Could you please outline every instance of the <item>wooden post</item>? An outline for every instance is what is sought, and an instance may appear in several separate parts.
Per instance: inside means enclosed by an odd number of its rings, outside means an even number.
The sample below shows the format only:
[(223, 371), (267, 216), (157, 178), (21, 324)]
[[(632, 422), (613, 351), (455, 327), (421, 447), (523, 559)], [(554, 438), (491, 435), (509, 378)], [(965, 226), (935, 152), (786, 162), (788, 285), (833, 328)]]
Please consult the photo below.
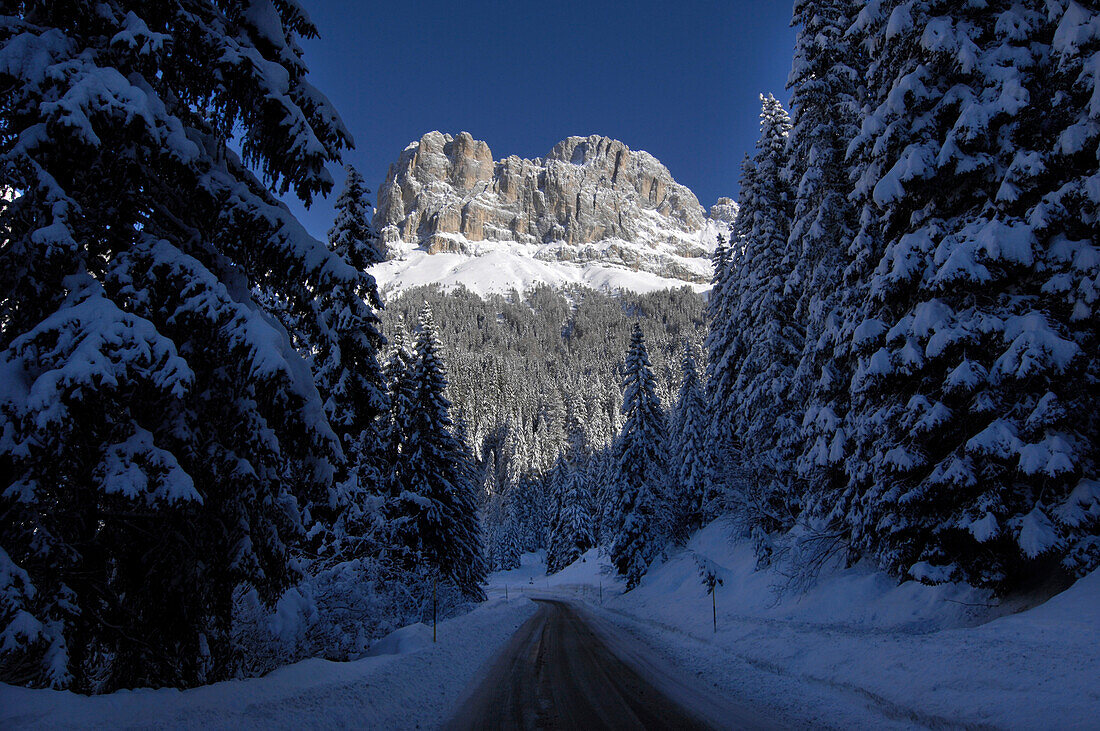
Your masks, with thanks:
[(712, 606), (714, 629), (714, 633), (716, 633), (716, 592), (713, 588), (711, 592), (712, 598)]
[(506, 601), (508, 601), (508, 587), (507, 585), (505, 586), (506, 592)]
[(433, 643), (437, 642), (437, 576), (433, 576), (433, 598), (432, 596), (433, 604)]
[(599, 598), (600, 604), (602, 607), (602, 580), (601, 578), (599, 585)]

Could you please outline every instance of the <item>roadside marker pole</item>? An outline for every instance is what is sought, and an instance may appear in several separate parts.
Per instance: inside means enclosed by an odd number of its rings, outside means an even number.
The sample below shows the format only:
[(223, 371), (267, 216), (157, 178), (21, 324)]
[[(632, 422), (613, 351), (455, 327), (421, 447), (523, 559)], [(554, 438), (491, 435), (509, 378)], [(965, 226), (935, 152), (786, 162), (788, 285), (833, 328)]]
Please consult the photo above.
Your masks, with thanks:
[(716, 592), (712, 590), (711, 594), (712, 596), (712, 607), (714, 627), (714, 633), (716, 633)]
[(505, 585), (506, 595), (506, 601), (508, 601), (508, 587), (509, 586)]
[(437, 577), (433, 577), (433, 643), (437, 642)]

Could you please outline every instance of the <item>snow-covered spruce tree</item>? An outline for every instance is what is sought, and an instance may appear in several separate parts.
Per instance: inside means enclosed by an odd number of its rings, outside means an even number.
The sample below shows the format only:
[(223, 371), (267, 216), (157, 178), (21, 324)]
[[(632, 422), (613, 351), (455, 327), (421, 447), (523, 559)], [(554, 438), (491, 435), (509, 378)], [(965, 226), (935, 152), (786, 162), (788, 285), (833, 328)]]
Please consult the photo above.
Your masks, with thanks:
[(521, 532), (520, 520), (517, 510), (517, 501), (509, 494), (505, 502), (505, 518), (501, 535), (498, 557), (500, 570), (510, 570), (521, 567), (521, 558), (524, 548)]
[(566, 445), (566, 430), (565, 426), (567, 411), (559, 392), (554, 389), (539, 406), (535, 428), (535, 465), (536, 470), (547, 471), (552, 468), (558, 455), (562, 452)]
[[(363, 555), (362, 533), (369, 528), (371, 511), (365, 508), (381, 495), (388, 459), (384, 449), (385, 414), (388, 408), (387, 382), (375, 355), (383, 340), (377, 318), (352, 323), (338, 304), (346, 298), (343, 293), (324, 293), (315, 299), (313, 318), (324, 325), (331, 335), (314, 348), (312, 361), (328, 418), (340, 438), (345, 457), (337, 476), (334, 490), (322, 500), (308, 505), (311, 517), (321, 523), (320, 530), (313, 528), (313, 535), (326, 536), (322, 551), (336, 560)], [(328, 235), (330, 249), (361, 273), (372, 264), (383, 260), (378, 251), (378, 239), (370, 229), (371, 208), (365, 198), (367, 191), (359, 174), (349, 164), (345, 186), (336, 203), (336, 219)], [(381, 309), (382, 303), (372, 277), (364, 273), (369, 285), (362, 293), (372, 307)]]
[(666, 430), (665, 417), (658, 399), (642, 328), (635, 324), (624, 368), (622, 409), (625, 419), (621, 432), (615, 444), (614, 480), (615, 498), (612, 544), (609, 555), (617, 570), (625, 579), (628, 591), (637, 586), (652, 560), (663, 546), (665, 535), (663, 495), (667, 485)]
[[(1056, 178), (1045, 185), (1041, 196), (1031, 200), (1027, 218), (1037, 228), (1037, 236), (1049, 247), (1048, 263), (1052, 268), (1044, 289), (1061, 294), (1054, 302), (1057, 313), (1068, 320), (1068, 331), (1084, 357), (1084, 376), (1076, 402), (1088, 404), (1088, 411), (1075, 412), (1073, 401), (1062, 405), (1060, 414), (1051, 410), (1045, 419), (1058, 416), (1063, 426), (1069, 420), (1084, 439), (1077, 452), (1088, 454), (1077, 461), (1080, 477), (1068, 495), (1066, 500), (1055, 508), (1053, 517), (1062, 543), (1056, 548), (1064, 567), (1078, 576), (1100, 565), (1100, 365), (1095, 355), (1100, 349), (1100, 265), (1096, 233), (1100, 228), (1100, 189), (1095, 185), (1100, 145), (1100, 78), (1096, 66), (1100, 45), (1100, 11), (1093, 5), (1062, 0), (1047, 5), (1048, 19), (1055, 31), (1052, 40), (1054, 89), (1050, 94), (1056, 110), (1038, 147), (1046, 153), (1046, 172), (1056, 171)], [(1027, 188), (1026, 165), (1014, 165), (1012, 185)], [(1088, 421), (1079, 419), (1084, 412), (1092, 416)]]
[(788, 247), (798, 255), (789, 285), (799, 297), (794, 317), (806, 327), (803, 349), (792, 382), (790, 397), (794, 405), (804, 405), (801, 441), (797, 462), (805, 519), (816, 536), (843, 534), (844, 500), (840, 499), (848, 481), (843, 467), (848, 447), (845, 423), (852, 366), (850, 347), (853, 330), (861, 321), (867, 287), (864, 281), (844, 282), (849, 250), (858, 229), (857, 206), (851, 199), (852, 185), (846, 151), (859, 130), (861, 86), (864, 81), (864, 57), (847, 33), (864, 3), (853, 0), (800, 0), (795, 5), (793, 22), (798, 28), (795, 54), (788, 85), (792, 95), (793, 120), (789, 140), (791, 180), (797, 187)]
[[(525, 549), (522, 533), (521, 498), (515, 484), (505, 483), (503, 488), (496, 487), (490, 496), (484, 514), (486, 544), (486, 554), (489, 558), (489, 569), (494, 570), (511, 570), (520, 566), (520, 558)], [(486, 482), (495, 480), (487, 469)]]
[(685, 344), (682, 368), (682, 379), (675, 414), (676, 431), (673, 436), (675, 458), (671, 466), (676, 478), (670, 492), (670, 511), (672, 515), (672, 535), (675, 540), (684, 541), (701, 526), (712, 509), (710, 472), (707, 461), (707, 407), (694, 356), (690, 345)]
[(351, 165), (347, 165), (345, 169), (346, 177), (344, 187), (335, 204), (336, 219), (328, 233), (329, 245), (347, 261), (360, 269), (365, 269), (372, 265), (386, 261), (380, 238), (371, 226), (373, 210), (367, 197), (370, 192), (361, 174)]
[(481, 511), (480, 484), (474, 455), (469, 445), (468, 429), (465, 420), (460, 416), (455, 416), (453, 433), (458, 450), (459, 479), (455, 493), (451, 498), (452, 524), (451, 531), (452, 535), (450, 549), (454, 557), (453, 580), (467, 597), (483, 601), (485, 596), (481, 586), (484, 582), (487, 572), (485, 561), (484, 542), (480, 515)]
[(484, 596), (480, 586), (485, 574), (484, 556), (478, 516), (477, 485), (473, 479), (465, 447), (455, 437), (446, 391), (447, 381), (431, 310), (426, 305), (420, 318), (415, 347), (415, 359), (406, 377), (411, 384), (407, 418), (395, 460), (388, 513), (395, 527), (396, 538), (407, 551), (406, 561), (410, 569), (426, 569), (450, 580), (468, 596), (478, 598)]
[(393, 473), (401, 445), (404, 441), (409, 421), (412, 398), (412, 382), (410, 378), (415, 356), (408, 332), (402, 324), (397, 327), (392, 336), (383, 369), (383, 375), (387, 385), (388, 399), (388, 410), (384, 417), (382, 438), (388, 459), (389, 479), (393, 479)]
[(569, 430), (568, 444), (561, 458), (554, 494), (560, 502), (549, 537), (547, 568), (548, 573), (554, 573), (576, 561), (581, 555), (595, 544), (593, 519), (591, 509), (592, 501), (588, 476), (589, 451), (583, 429), (574, 421)]
[[(705, 455), (708, 478), (712, 485), (726, 485), (730, 480), (729, 468), (734, 461), (737, 439), (733, 432), (731, 415), (725, 411), (728, 401), (724, 394), (731, 393), (736, 372), (732, 365), (737, 342), (737, 329), (731, 313), (736, 301), (736, 275), (733, 269), (734, 247), (719, 235), (716, 249), (712, 256), (713, 270), (712, 285), (705, 312), (707, 327), (705, 346), (707, 351), (706, 368), (707, 379), (706, 394), (709, 415), (706, 438), (709, 447)], [(750, 164), (747, 158), (743, 165)]]
[(545, 528), (546, 546), (546, 569), (548, 575), (554, 573), (564, 567), (560, 555), (565, 547), (561, 527), (561, 522), (564, 512), (563, 499), (568, 472), (563, 455), (559, 455), (551, 468), (543, 477), (547, 508), (546, 514), (547, 520)]
[(508, 491), (514, 505), (524, 552), (534, 551), (545, 547), (545, 526), (547, 522), (545, 516), (540, 484), (530, 473), (522, 473), (510, 484)]
[(790, 526), (800, 503), (792, 485), (792, 465), (801, 413), (790, 397), (794, 373), (802, 347), (803, 331), (794, 314), (798, 297), (790, 282), (798, 252), (791, 247), (789, 232), (794, 196), (788, 180), (787, 140), (791, 125), (787, 112), (772, 95), (762, 96), (761, 133), (754, 156), (743, 168), (739, 212), (735, 226), (736, 248), (728, 270), (735, 279), (725, 293), (734, 298), (727, 309), (729, 321), (713, 325), (727, 332), (714, 372), (715, 416), (727, 420), (739, 444), (739, 453), (754, 477), (741, 497), (748, 521), (756, 533), (763, 559), (769, 552), (767, 535)]
[(853, 389), (853, 407), (868, 465), (851, 467), (864, 489), (849, 515), (853, 530), (890, 570), (929, 581), (962, 579), (1004, 590), (1059, 562), (1079, 572), (1096, 565), (1100, 496), (1096, 475), (1100, 427), (1098, 416), (1096, 189), (1083, 182), (1096, 176), (1096, 79), (1082, 59), (1096, 52), (1100, 19), (1077, 2), (1019, 2), (1011, 6), (899, 0), (865, 8), (855, 27), (857, 43), (876, 52), (871, 69), (877, 95), (855, 144), (872, 156), (855, 191), (878, 212), (886, 246), (871, 281), (874, 311), (855, 336), (872, 343), (873, 353), (860, 357)]
[[(286, 560), (302, 529), (298, 506), (331, 493), (335, 465), (343, 462), (340, 435), (369, 421), (366, 409), (333, 433), (311, 372), (274, 319), (255, 305), (253, 287), (276, 292), (302, 316), (301, 331), (326, 358), (333, 380), (342, 368), (363, 369), (355, 378), (368, 378), (375, 342), (372, 280), (305, 233), (267, 187), (309, 200), (333, 186), (324, 166), (351, 140), (336, 114), (307, 80), (297, 40), (316, 31), (295, 2), (105, 2), (19, 4), (0, 17), (0, 165), (5, 183), (21, 193), (0, 212), (0, 436), (0, 541), (4, 557), (0, 610), (0, 680), (92, 692), (137, 685), (191, 685), (227, 676), (233, 664), (227, 639), (233, 588), (247, 582), (270, 600), (295, 577)], [(225, 143), (237, 131), (243, 162)], [(253, 177), (248, 166), (261, 171), (268, 185)]]
[(497, 453), (495, 449), (489, 449), (485, 457), (482, 467), (482, 476), (481, 480), (482, 490), (482, 499), (486, 504), (492, 497), (501, 495), (502, 490), (499, 481), (501, 473)]

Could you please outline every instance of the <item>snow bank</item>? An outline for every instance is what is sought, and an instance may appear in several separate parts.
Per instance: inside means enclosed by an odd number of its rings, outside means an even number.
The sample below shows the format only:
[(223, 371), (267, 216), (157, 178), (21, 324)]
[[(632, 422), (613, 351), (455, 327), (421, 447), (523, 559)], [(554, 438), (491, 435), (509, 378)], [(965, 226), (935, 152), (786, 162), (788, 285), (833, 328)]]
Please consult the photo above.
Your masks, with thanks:
[(420, 624), (400, 629), (379, 641), (371, 650), (388, 653), (344, 663), (312, 659), (281, 668), (262, 678), (228, 681), (185, 691), (170, 689), (122, 691), (103, 696), (87, 697), (65, 691), (33, 690), (0, 684), (0, 728), (89, 728), (148, 727), (249, 729), (254, 728), (353, 727), (396, 729), (436, 727), (450, 714), (465, 687), (536, 608), (524, 598), (508, 602), (492, 600), (469, 614), (440, 623), (437, 644), (431, 644), (431, 628)]
[(432, 629), (423, 623), (417, 623), (396, 630), (382, 638), (372, 645), (365, 655), (369, 657), (388, 655), (408, 654), (429, 647), (432, 643)]

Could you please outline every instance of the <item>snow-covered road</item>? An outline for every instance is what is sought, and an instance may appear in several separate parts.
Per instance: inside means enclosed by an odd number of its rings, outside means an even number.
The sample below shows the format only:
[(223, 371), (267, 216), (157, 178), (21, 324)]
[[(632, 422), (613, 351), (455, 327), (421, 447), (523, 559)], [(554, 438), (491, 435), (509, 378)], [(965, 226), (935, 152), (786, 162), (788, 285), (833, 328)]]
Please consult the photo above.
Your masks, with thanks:
[[(540, 555), (527, 554), (520, 569), (494, 574), (487, 589), (491, 599), (470, 613), (440, 623), (438, 644), (422, 625), (403, 628), (376, 647), (385, 654), (345, 663), (308, 659), (260, 678), (230, 681), (190, 690), (135, 690), (88, 698), (71, 693), (0, 686), (0, 728), (333, 728), (425, 729), (440, 727), (486, 683), (509, 641), (533, 648), (531, 625), (519, 631), (538, 611), (534, 598), (564, 599), (583, 624), (547, 640), (550, 675), (560, 687), (572, 672), (594, 692), (604, 680), (570, 664), (591, 645), (602, 644), (597, 660), (615, 693), (630, 697), (613, 682), (634, 673), (672, 702), (726, 728), (774, 724), (790, 728), (1096, 728), (1100, 702), (1100, 573), (1094, 573), (1040, 605), (1011, 606), (965, 586), (928, 587), (910, 581), (902, 585), (868, 566), (832, 571), (804, 593), (781, 594), (782, 576), (773, 570), (757, 570), (752, 548), (715, 523), (650, 571), (639, 587), (627, 594), (596, 551), (549, 578)], [(717, 590), (717, 633), (712, 626), (711, 600), (700, 584), (697, 557), (704, 556), (721, 572), (725, 584)]]
[[(695, 536), (689, 544), (653, 567), (640, 586), (627, 594), (596, 552), (549, 578), (535, 556), (525, 557), (524, 567), (492, 576), (490, 591), (494, 596), (521, 589), (581, 601), (593, 617), (617, 627), (630, 644), (649, 648), (651, 655), (715, 695), (730, 698), (787, 728), (1097, 728), (1100, 702), (1100, 571), (1042, 603), (1042, 595), (1002, 600), (965, 585), (926, 586), (915, 582), (901, 583), (867, 565), (826, 571), (804, 592), (790, 589), (781, 568), (758, 570), (751, 546), (717, 522)], [(711, 599), (701, 584), (697, 558), (703, 556), (717, 566), (725, 583), (717, 589), (717, 631), (713, 629)]]
[(540, 610), (521, 627), (476, 684), (447, 727), (455, 730), (553, 728), (557, 729), (762, 728), (773, 726), (766, 718), (675, 673), (667, 663), (659, 662), (650, 650), (608, 622), (598, 620), (580, 604), (558, 599), (535, 599)]

